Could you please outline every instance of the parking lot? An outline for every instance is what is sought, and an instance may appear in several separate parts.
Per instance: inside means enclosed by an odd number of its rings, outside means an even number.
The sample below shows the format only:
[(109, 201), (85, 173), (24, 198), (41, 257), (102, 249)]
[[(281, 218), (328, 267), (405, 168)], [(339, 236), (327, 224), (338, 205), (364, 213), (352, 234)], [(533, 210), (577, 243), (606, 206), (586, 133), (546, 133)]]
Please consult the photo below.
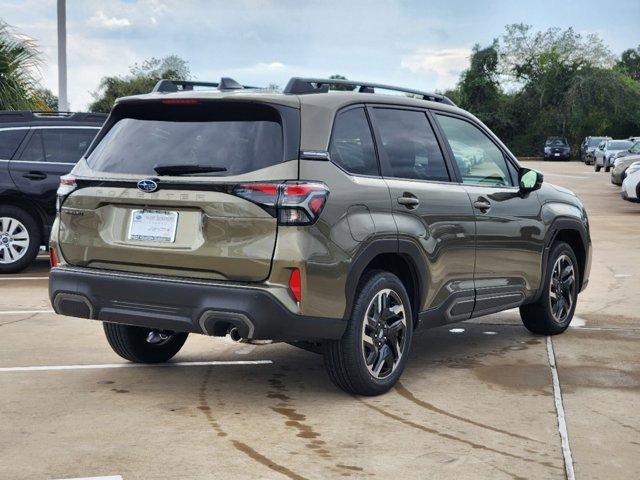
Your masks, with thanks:
[[(573, 189), (583, 200), (590, 216), (593, 245), (593, 262), (589, 287), (580, 297), (572, 328), (551, 340), (530, 334), (521, 324), (517, 310), (416, 333), (409, 363), (398, 387), (377, 398), (355, 398), (337, 390), (326, 376), (320, 356), (283, 344), (256, 346), (192, 335), (172, 363), (165, 366), (138, 366), (125, 363), (109, 349), (99, 322), (55, 316), (47, 298), (48, 260), (44, 257), (23, 274), (0, 277), (0, 479), (54, 479), (119, 476), (123, 479), (286, 478), (297, 479), (350, 478), (566, 478), (565, 459), (572, 459), (577, 479), (622, 479), (640, 477), (640, 298), (640, 205), (622, 201), (608, 174), (598, 173), (578, 162), (526, 162), (527, 166), (543, 170), (546, 181)], [(568, 439), (563, 445), (557, 405), (561, 391)], [(556, 362), (559, 382), (554, 389), (551, 364)]]

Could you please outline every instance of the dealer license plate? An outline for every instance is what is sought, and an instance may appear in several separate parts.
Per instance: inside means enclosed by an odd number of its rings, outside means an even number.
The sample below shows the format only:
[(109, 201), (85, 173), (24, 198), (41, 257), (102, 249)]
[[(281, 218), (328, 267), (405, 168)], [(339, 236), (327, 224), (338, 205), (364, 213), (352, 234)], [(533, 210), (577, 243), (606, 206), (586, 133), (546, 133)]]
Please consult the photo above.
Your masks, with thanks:
[(151, 210), (133, 210), (131, 216), (128, 239), (130, 240), (160, 242), (170, 243), (174, 242), (177, 228), (178, 212), (173, 211)]

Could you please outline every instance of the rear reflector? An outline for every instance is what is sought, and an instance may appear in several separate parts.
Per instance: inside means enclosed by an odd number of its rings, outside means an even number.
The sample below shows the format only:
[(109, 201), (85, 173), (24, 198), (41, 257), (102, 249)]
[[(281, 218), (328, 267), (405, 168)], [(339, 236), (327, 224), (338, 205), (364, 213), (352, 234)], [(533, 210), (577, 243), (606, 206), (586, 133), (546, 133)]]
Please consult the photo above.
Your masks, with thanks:
[(301, 301), (301, 277), (299, 268), (294, 268), (291, 272), (289, 282), (289, 288), (293, 296), (298, 303)]
[(55, 267), (57, 266), (59, 262), (58, 261), (57, 253), (55, 248), (51, 247), (49, 251), (50, 257), (50, 263), (51, 267)]

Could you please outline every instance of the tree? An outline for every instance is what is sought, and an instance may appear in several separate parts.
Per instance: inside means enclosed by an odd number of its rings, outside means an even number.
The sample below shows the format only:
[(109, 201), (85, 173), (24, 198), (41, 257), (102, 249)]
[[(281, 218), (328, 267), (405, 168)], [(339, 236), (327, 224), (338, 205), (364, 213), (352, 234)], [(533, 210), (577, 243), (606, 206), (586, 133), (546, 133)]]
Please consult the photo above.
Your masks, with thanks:
[(35, 43), (27, 37), (17, 34), (5, 23), (0, 20), (0, 110), (14, 110), (18, 109), (29, 110), (37, 109), (42, 105), (39, 101), (38, 92), (39, 83), (37, 74), (41, 61), (40, 53)]
[(43, 88), (38, 88), (36, 91), (36, 96), (38, 100), (38, 105), (37, 109), (45, 111), (58, 111), (58, 97), (54, 94), (49, 89)]
[(619, 60), (616, 65), (619, 70), (624, 73), (628, 75), (635, 80), (640, 81), (640, 44), (636, 49), (631, 48), (624, 51), (622, 53)]
[(163, 58), (151, 58), (139, 64), (135, 64), (129, 68), (130, 74), (123, 76), (109, 76), (102, 79), (97, 91), (92, 93), (95, 101), (88, 107), (91, 112), (109, 112), (117, 98), (125, 96), (148, 93), (160, 79), (166, 78), (171, 79), (190, 79), (190, 71), (187, 62), (174, 54)]
[[(348, 85), (336, 84), (330, 84), (330, 89), (332, 90), (343, 91), (353, 91), (354, 87)], [(343, 80), (347, 80), (348, 79), (344, 76), (338, 74), (334, 74), (329, 77), (331, 79)]]

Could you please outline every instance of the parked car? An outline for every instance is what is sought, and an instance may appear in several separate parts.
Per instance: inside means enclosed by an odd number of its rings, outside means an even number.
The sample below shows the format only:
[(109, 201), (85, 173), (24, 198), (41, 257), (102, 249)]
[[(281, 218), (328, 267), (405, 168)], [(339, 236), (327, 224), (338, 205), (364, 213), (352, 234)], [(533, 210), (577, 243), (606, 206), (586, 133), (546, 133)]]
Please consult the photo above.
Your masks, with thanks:
[(614, 160), (614, 165), (611, 171), (611, 182), (617, 185), (621, 185), (627, 174), (626, 169), (635, 162), (640, 161), (640, 142), (635, 142), (632, 147), (627, 150), (617, 154)]
[(586, 137), (581, 146), (581, 160), (583, 160), (586, 165), (590, 165), (594, 163), (595, 159), (594, 153), (600, 143), (604, 140), (610, 139), (610, 137), (599, 137), (592, 136)]
[(595, 159), (594, 166), (595, 171), (599, 172), (603, 167), (607, 173), (609, 172), (612, 166), (616, 153), (627, 150), (635, 143), (629, 140), (624, 140), (608, 139), (602, 141), (599, 145), (594, 154)]
[(567, 139), (564, 137), (556, 136), (552, 136), (547, 138), (545, 142), (544, 149), (544, 160), (555, 159), (570, 160), (571, 156), (571, 149)]
[(627, 170), (627, 175), (622, 184), (621, 195), (623, 199), (634, 202), (640, 202), (640, 161), (638, 162), (634, 162)]
[(26, 268), (35, 258), (41, 246), (47, 246), (50, 231), (56, 212), (56, 192), (62, 175), (67, 174), (86, 150), (106, 118), (106, 114), (86, 113), (62, 113), (19, 111), (0, 111), (0, 273), (14, 273)]
[[(387, 391), (396, 383), (408, 359), (414, 328), (427, 328), (518, 307), (525, 327), (538, 334), (559, 334), (571, 323), (579, 293), (589, 282), (591, 247), (586, 211), (572, 192), (543, 182), (542, 173), (521, 166), (502, 142), (476, 118), (442, 95), (345, 80), (292, 78), (281, 94), (245, 89), (231, 79), (222, 79), (216, 91), (195, 89), (201, 82), (160, 81), (152, 93), (118, 100), (93, 146), (61, 183), (58, 215), (51, 238), (50, 298), (56, 313), (102, 321), (108, 342), (118, 355), (133, 362), (165, 362), (179, 352), (189, 333), (224, 336), (249, 342), (261, 340), (288, 341), (323, 353), (327, 371), (334, 384), (353, 394), (374, 395)], [(421, 98), (374, 93), (376, 88), (398, 90)], [(348, 85), (352, 91), (328, 93), (332, 84)], [(465, 159), (456, 155), (451, 143), (465, 144)], [(468, 168), (467, 155), (473, 151), (481, 152)]]

